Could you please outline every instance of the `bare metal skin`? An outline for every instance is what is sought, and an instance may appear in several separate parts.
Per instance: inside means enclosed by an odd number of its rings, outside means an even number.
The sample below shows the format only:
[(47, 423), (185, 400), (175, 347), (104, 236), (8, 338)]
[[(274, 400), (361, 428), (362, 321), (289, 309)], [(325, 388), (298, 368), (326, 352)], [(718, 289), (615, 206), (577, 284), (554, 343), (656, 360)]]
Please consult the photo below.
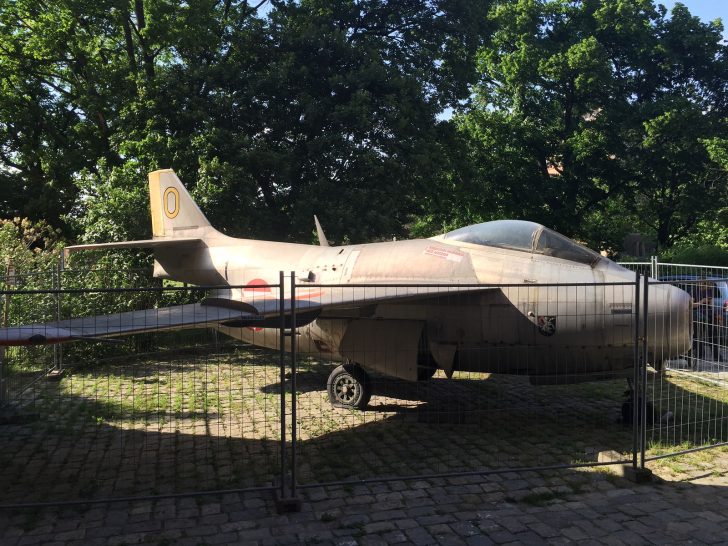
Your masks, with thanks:
[[(256, 322), (252, 317), (273, 319), (279, 312), (277, 307), (279, 271), (295, 272), (298, 284), (296, 298), (303, 319), (298, 330), (298, 351), (326, 359), (358, 363), (363, 369), (408, 380), (424, 379), (440, 368), (450, 377), (454, 371), (494, 372), (528, 375), (535, 383), (564, 383), (605, 379), (632, 374), (635, 327), (635, 274), (539, 225), (517, 221), (483, 224), (432, 238), (330, 247), (316, 219), (321, 246), (230, 238), (213, 229), (172, 170), (161, 170), (149, 174), (153, 240), (69, 247), (66, 252), (108, 248), (153, 248), (155, 259), (155, 276), (201, 285), (220, 285), (233, 287), (218, 292), (203, 306), (193, 306), (184, 312), (170, 307), (168, 322), (151, 320), (160, 310), (125, 314), (113, 329), (100, 317), (0, 330), (0, 345), (50, 343), (88, 337), (102, 337), (151, 330), (207, 326), (254, 345), (277, 348), (280, 337), (274, 321)], [(673, 286), (652, 286), (649, 296), (649, 350), (655, 362), (687, 352), (691, 343), (689, 295)], [(492, 229), (503, 234), (504, 240), (487, 240)], [(288, 314), (291, 300), (286, 287), (285, 296)], [(510, 240), (514, 234), (521, 238), (515, 243)]]

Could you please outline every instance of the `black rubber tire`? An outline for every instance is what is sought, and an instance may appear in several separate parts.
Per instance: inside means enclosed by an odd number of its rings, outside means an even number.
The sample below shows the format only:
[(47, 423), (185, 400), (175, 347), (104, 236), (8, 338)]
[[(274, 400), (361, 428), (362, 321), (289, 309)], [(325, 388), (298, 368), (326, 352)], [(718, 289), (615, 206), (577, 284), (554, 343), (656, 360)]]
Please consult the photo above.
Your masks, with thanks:
[(359, 367), (353, 364), (348, 364), (339, 366), (332, 371), (327, 381), (327, 392), (332, 406), (338, 408), (352, 408), (362, 410), (366, 408), (371, 398), (371, 386), (367, 373)]
[[(629, 426), (633, 424), (633, 399), (629, 399), (623, 402), (621, 409), (622, 417), (622, 423)], [(650, 426), (656, 422), (656, 415), (653, 403), (648, 400), (645, 405), (646, 415), (646, 424)], [(641, 402), (639, 402), (638, 413), (638, 420), (641, 419)]]

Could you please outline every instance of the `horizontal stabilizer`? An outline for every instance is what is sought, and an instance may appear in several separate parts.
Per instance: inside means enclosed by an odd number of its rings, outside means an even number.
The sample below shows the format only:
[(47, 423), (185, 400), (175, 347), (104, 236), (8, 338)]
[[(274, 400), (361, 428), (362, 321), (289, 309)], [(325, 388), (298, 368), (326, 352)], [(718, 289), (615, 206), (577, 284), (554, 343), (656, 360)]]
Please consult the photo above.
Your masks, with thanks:
[(130, 249), (141, 248), (150, 248), (152, 249), (164, 247), (168, 248), (173, 247), (191, 247), (203, 245), (202, 239), (196, 238), (177, 238), (175, 239), (159, 239), (130, 241), (106, 243), (99, 243), (69, 246), (64, 249), (64, 258), (67, 259), (70, 254), (78, 251), (99, 250)]

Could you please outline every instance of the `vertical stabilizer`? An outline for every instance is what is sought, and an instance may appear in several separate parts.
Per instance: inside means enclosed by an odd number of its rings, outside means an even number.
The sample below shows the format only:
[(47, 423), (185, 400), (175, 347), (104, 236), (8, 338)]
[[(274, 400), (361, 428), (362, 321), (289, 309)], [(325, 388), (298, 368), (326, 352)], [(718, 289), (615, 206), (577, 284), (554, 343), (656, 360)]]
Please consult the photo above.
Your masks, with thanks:
[(153, 234), (153, 238), (203, 237), (211, 231), (214, 231), (211, 225), (187, 191), (173, 170), (165, 169), (149, 173), (149, 189)]
[(330, 244), (325, 235), (322, 227), (316, 215), (314, 215), (314, 219), (317, 231), (317, 236), (319, 241), (319, 245), (327, 247), (331, 245)]

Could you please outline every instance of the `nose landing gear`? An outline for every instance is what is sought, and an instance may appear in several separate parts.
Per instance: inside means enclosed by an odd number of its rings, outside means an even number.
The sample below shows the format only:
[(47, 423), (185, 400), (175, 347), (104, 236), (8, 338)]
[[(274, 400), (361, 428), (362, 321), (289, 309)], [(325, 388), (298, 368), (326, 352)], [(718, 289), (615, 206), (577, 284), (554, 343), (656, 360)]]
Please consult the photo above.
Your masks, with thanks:
[[(635, 401), (634, 386), (632, 380), (628, 379), (628, 389), (625, 393), (625, 400), (621, 406), (622, 422), (623, 423), (631, 426), (633, 422), (634, 402)], [(648, 398), (644, 405), (645, 409), (646, 423), (651, 426), (655, 421), (655, 411), (653, 403)], [(643, 406), (641, 396), (636, 400), (638, 408), (638, 420), (641, 419)]]

